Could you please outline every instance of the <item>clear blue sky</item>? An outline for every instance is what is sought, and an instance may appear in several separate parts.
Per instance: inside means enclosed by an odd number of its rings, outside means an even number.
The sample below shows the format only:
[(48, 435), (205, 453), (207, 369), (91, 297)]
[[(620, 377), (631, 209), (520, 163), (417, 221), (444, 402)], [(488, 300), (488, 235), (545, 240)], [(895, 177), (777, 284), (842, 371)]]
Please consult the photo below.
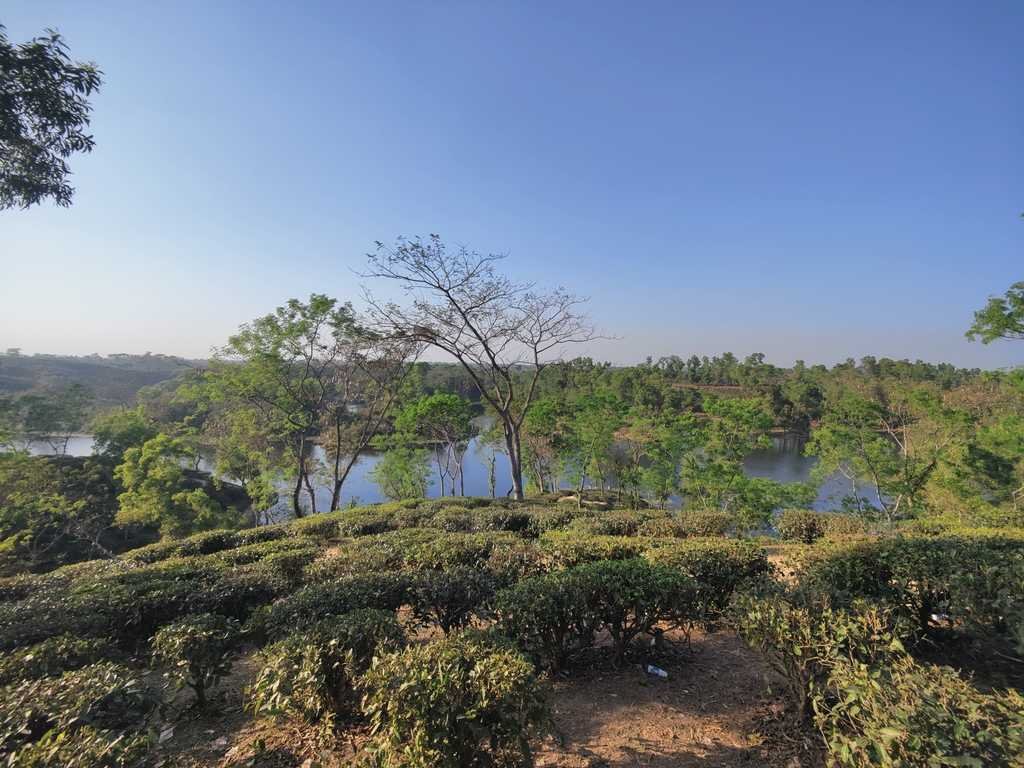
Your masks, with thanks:
[(64, 33), (76, 57), (97, 61), (107, 77), (93, 117), (96, 151), (73, 161), (77, 194), (73, 208), (0, 212), (0, 345), (54, 353), (164, 352), (202, 357), (242, 322), (312, 290), (357, 299), (357, 270), (374, 240), (434, 232), (479, 250), (509, 252), (507, 267), (516, 277), (569, 287), (592, 297), (591, 312), (602, 329), (619, 337), (589, 349), (597, 357), (630, 363), (649, 355), (764, 351), (773, 362), (827, 362), (870, 354), (992, 366), (1024, 362), (1024, 344), (969, 345), (962, 337), (974, 309), (1024, 276), (1024, 2), (664, 2), (104, 2), (5, 0), (0, 19), (16, 42), (54, 26)]

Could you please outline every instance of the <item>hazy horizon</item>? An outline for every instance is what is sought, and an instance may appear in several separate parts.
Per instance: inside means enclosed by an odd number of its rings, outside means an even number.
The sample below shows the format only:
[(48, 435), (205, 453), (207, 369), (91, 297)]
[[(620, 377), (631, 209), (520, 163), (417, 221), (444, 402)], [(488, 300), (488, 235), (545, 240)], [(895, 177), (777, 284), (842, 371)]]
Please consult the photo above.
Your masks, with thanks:
[(117, 1), (90, 8), (71, 2), (13, 0), (0, 15), (11, 41), (22, 42), (53, 26), (64, 35), (75, 59), (95, 61), (106, 74), (93, 114), (94, 153), (70, 158), (77, 192), (72, 207), (0, 211), (0, 346), (52, 354), (161, 353), (204, 358), (243, 323), (314, 291), (359, 303), (357, 272), (375, 241), (433, 233), (479, 251), (507, 253), (510, 276), (591, 296), (590, 313), (599, 329), (618, 338), (569, 351), (623, 365), (666, 355), (764, 352), (777, 365), (836, 361), (869, 355), (991, 368), (1024, 363), (1022, 345), (969, 343), (963, 338), (974, 310), (1024, 276), (1024, 164), (1019, 39), (1024, 6), (1010, 1), (973, 6), (909, 3), (894, 7), (828, 7), (806, 3), (703, 6), (653, 2), (637, 8), (584, 3), (508, 5), (307, 2), (299, 5), (185, 2), (164, 7)]

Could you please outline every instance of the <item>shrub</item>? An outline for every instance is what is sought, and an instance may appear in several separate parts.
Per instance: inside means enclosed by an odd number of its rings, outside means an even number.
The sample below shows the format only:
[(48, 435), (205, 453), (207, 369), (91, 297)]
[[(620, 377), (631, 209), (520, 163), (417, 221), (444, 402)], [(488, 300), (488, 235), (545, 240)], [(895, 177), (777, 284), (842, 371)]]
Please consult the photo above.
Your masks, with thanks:
[(808, 566), (804, 579), (807, 584), (830, 593), (840, 605), (861, 598), (884, 601), (916, 623), (918, 633), (928, 631), (934, 614), (948, 614), (955, 619), (968, 621), (976, 628), (1011, 634), (1019, 616), (1024, 615), (1024, 598), (1020, 597), (1020, 574), (1024, 569), (1024, 543), (1010, 538), (970, 538), (948, 536), (933, 538), (896, 538), (835, 548)]
[(628, 646), (637, 635), (652, 632), (657, 624), (664, 622), (682, 624), (699, 618), (698, 585), (694, 580), (674, 568), (655, 565), (638, 558), (618, 561), (601, 561), (585, 564), (573, 569), (572, 576), (579, 579), (585, 592), (586, 605), (609, 633), (613, 642), (616, 660), (621, 661)]
[(742, 586), (762, 578), (770, 573), (770, 566), (764, 549), (752, 542), (740, 540), (718, 538), (714, 539), (691, 539), (671, 543), (651, 549), (643, 555), (651, 563), (670, 567), (678, 570), (694, 579), (700, 587), (700, 598), (704, 609), (713, 615), (726, 607), (733, 593)]
[(24, 746), (10, 756), (7, 766), (20, 768), (128, 768), (142, 764), (151, 744), (145, 734), (132, 732), (119, 734), (84, 726), (66, 730), (51, 729), (37, 742)]
[(494, 547), (484, 566), (493, 575), (499, 585), (506, 586), (513, 584), (523, 578), (544, 573), (547, 569), (547, 559), (543, 551), (532, 541), (522, 540)]
[(593, 645), (595, 634), (600, 625), (600, 620), (588, 601), (589, 595), (584, 579), (573, 570), (525, 578), (514, 586), (499, 592), (495, 599), (495, 612), (500, 631), (517, 642), (522, 649), (538, 660), (540, 664), (553, 671), (564, 668), (577, 653)]
[(445, 570), (460, 566), (471, 567), (481, 567), (497, 545), (511, 544), (518, 539), (514, 535), (507, 533), (441, 533), (431, 538), (426, 538), (410, 547), (405, 554), (405, 565), (414, 569), (426, 569)]
[(855, 536), (868, 533), (868, 525), (864, 520), (851, 514), (834, 513), (824, 514), (825, 522), (825, 534), (830, 537)]
[(184, 557), (212, 554), (233, 548), (239, 545), (238, 531), (232, 530), (212, 530), (195, 534), (179, 541), (175, 556)]
[(636, 536), (640, 528), (647, 523), (671, 519), (666, 512), (642, 511), (627, 511), (621, 510), (601, 513), (593, 513), (573, 519), (565, 528), (582, 535), (597, 536), (601, 535), (616, 536)]
[(475, 614), (492, 600), (496, 587), (496, 581), (493, 575), (481, 569), (458, 566), (448, 571), (424, 571), (413, 574), (410, 579), (409, 590), (409, 601), (416, 618), (422, 622), (436, 624), (446, 634), (466, 626)]
[(826, 529), (825, 515), (807, 509), (787, 509), (780, 512), (776, 520), (776, 528), (783, 539), (810, 544), (825, 535)]
[(363, 706), (371, 725), (371, 738), (366, 748), (375, 766), (401, 765), (410, 768), (489, 768), (533, 765), (528, 740), (548, 726), (549, 712), (531, 664), (515, 650), (499, 644), (477, 632), (468, 631), (424, 646), (413, 646), (377, 660), (363, 680), (365, 692)]
[(212, 559), (229, 566), (239, 566), (257, 562), (273, 555), (290, 552), (311, 551), (318, 551), (318, 546), (311, 540), (303, 537), (274, 538), (266, 541), (247, 543), (232, 549), (222, 551), (214, 555)]
[(563, 506), (555, 508), (534, 510), (530, 513), (531, 519), (531, 530), (535, 536), (539, 536), (546, 532), (564, 529), (574, 520), (579, 517), (586, 517), (590, 513)]
[(354, 509), (342, 513), (338, 523), (338, 533), (343, 537), (359, 537), (388, 532), (397, 528), (396, 518), (394, 514), (375, 509)]
[(814, 706), (816, 721), (835, 765), (846, 766), (885, 765), (926, 766), (943, 765), (1006, 766), (1015, 764), (1024, 753), (1024, 698), (1014, 691), (981, 693), (950, 668), (918, 664), (908, 656), (899, 657), (884, 665), (871, 666), (846, 659), (838, 660)]
[(331, 616), (337, 616), (361, 608), (376, 608), (394, 611), (405, 602), (407, 597), (407, 579), (404, 575), (392, 574), (368, 574), (343, 578), (327, 583), (309, 585), (286, 597), (256, 612), (247, 625), (246, 629), (257, 637), (270, 638), (282, 637), (310, 626)]
[(679, 516), (679, 521), (687, 536), (704, 537), (722, 536), (734, 527), (735, 521), (733, 517), (727, 513), (713, 510), (683, 510)]
[(168, 668), (167, 675), (181, 686), (186, 685), (192, 688), (195, 693), (197, 707), (204, 708), (207, 702), (206, 693), (231, 671), (232, 662), (231, 657), (238, 641), (239, 630), (237, 622), (215, 614), (202, 614), (191, 616), (162, 628), (155, 635), (152, 645), (154, 659)]
[(491, 507), (487, 508), (474, 510), (472, 514), (473, 522), (473, 530), (482, 532), (491, 531), (501, 531), (514, 532), (526, 536), (534, 536), (534, 517), (526, 510), (514, 508)]
[(373, 609), (359, 609), (345, 615), (326, 619), (265, 649), (262, 654), (263, 666), (247, 692), (250, 708), (257, 714), (294, 714), (333, 729), (339, 718), (352, 715), (358, 710), (358, 699), (355, 682), (366, 670), (375, 655), (400, 649), (404, 644), (404, 635), (393, 614)]
[(335, 539), (339, 536), (339, 524), (350, 514), (351, 510), (340, 511), (316, 514), (294, 520), (289, 523), (291, 535), (308, 537), (320, 541)]
[(827, 682), (833, 668), (841, 659), (851, 659), (861, 663), (881, 664), (904, 651), (899, 639), (898, 617), (884, 608), (855, 604), (852, 610), (836, 610), (820, 599), (805, 592), (784, 593), (777, 591), (769, 594), (740, 594), (729, 611), (739, 634), (747, 644), (763, 653), (773, 668), (784, 680), (796, 704), (799, 717), (805, 719), (811, 716), (815, 700)]
[(105, 641), (89, 638), (81, 638), (70, 635), (59, 635), (0, 657), (0, 685), (6, 685), (17, 681), (56, 676), (68, 671), (72, 671), (104, 659), (110, 659), (120, 654)]
[(451, 506), (440, 509), (434, 514), (429, 523), (430, 527), (451, 533), (460, 532), (471, 532), (474, 528), (474, 516), (467, 507)]
[(547, 556), (552, 567), (560, 568), (571, 567), (584, 563), (606, 560), (616, 560), (636, 557), (648, 547), (649, 543), (635, 538), (608, 536), (583, 536), (568, 532), (547, 532), (540, 537), (539, 545)]
[(97, 755), (108, 752), (110, 765), (116, 765), (119, 751), (116, 745), (126, 730), (131, 731), (143, 725), (156, 708), (158, 699), (140, 675), (125, 667), (105, 662), (66, 673), (59, 677), (26, 681), (7, 687), (0, 699), (0, 753), (7, 753), (7, 765), (20, 765), (24, 763), (45, 765), (50, 749), (55, 755), (75, 753), (74, 745), (80, 736), (91, 743), (90, 748)]

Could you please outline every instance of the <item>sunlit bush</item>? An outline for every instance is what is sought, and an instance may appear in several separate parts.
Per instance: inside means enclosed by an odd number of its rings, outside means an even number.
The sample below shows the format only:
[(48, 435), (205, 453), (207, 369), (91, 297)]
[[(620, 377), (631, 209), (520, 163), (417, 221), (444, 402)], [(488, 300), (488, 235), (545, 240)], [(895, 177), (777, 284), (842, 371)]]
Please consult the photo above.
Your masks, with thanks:
[(357, 714), (359, 699), (356, 683), (375, 655), (398, 650), (404, 645), (404, 635), (393, 613), (373, 609), (362, 609), (321, 621), (264, 649), (261, 655), (262, 667), (247, 692), (249, 707), (257, 714), (294, 714), (329, 728), (335, 727), (340, 719)]
[(531, 663), (513, 649), (471, 630), (423, 646), (414, 646), (378, 659), (362, 681), (365, 692), (363, 707), (371, 726), (371, 737), (366, 750), (372, 764), (380, 767), (401, 765), (407, 768), (494, 768), (532, 765), (530, 740), (548, 727), (549, 711)]

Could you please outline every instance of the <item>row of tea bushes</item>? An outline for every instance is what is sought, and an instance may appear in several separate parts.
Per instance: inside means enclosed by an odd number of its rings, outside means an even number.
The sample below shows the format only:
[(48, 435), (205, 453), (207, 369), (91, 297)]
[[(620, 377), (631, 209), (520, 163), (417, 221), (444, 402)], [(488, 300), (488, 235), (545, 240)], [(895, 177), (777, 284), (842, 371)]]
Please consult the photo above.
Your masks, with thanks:
[(745, 595), (737, 599), (732, 612), (739, 632), (749, 645), (761, 650), (787, 683), (800, 717), (812, 722), (821, 733), (832, 765), (862, 768), (866, 766), (1019, 765), (1024, 749), (1024, 698), (1014, 691), (981, 692), (950, 668), (919, 663), (908, 653), (899, 638), (906, 630), (904, 617), (890, 608), (857, 601), (842, 609), (804, 589), (788, 593)]
[(902, 615), (918, 633), (927, 633), (938, 621), (972, 633), (993, 633), (1010, 637), (1024, 654), (1024, 539), (1008, 536), (969, 537), (965, 536), (895, 537), (826, 550), (808, 565), (802, 581), (807, 587), (827, 593), (840, 606), (857, 599), (868, 599), (886, 604)]
[(731, 610), (739, 632), (750, 645), (761, 650), (787, 682), (801, 716), (813, 723), (824, 738), (831, 764), (846, 766), (889, 765), (1019, 765), (1024, 751), (1024, 699), (1015, 691), (981, 691), (950, 668), (920, 662), (911, 655), (923, 638), (941, 629), (978, 638), (995, 635), (1016, 643), (1018, 653), (1024, 653), (1024, 538), (1010, 531), (1003, 535), (914, 537), (898, 537), (814, 547), (797, 584), (738, 596)]

